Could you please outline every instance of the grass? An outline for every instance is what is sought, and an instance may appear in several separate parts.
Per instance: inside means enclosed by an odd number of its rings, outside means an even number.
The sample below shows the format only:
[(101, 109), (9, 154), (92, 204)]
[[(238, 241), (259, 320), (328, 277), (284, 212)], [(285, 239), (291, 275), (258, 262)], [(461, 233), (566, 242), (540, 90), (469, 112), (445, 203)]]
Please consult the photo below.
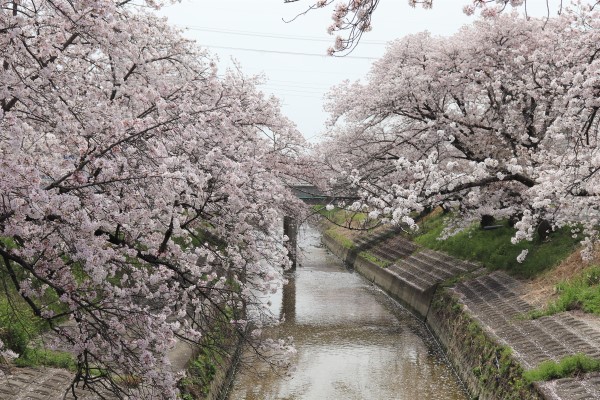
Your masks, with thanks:
[(378, 257), (367, 251), (363, 251), (359, 253), (359, 257), (360, 256), (369, 261), (379, 266), (379, 267), (386, 268), (388, 267), (393, 263), (387, 260), (382, 260), (378, 258)]
[(48, 366), (75, 370), (76, 363), (71, 354), (64, 352), (48, 350), (42, 348), (29, 346), (30, 341), (49, 329), (47, 322), (34, 315), (30, 307), (21, 298), (14, 294), (2, 292), (0, 295), (0, 338), (3, 342), (5, 347), (17, 353), (20, 356), (13, 361), (15, 365), (21, 367), (29, 367)]
[[(485, 266), (493, 270), (502, 269), (524, 278), (531, 278), (556, 265), (574, 251), (580, 239), (573, 238), (569, 228), (564, 228), (552, 233), (548, 241), (543, 242), (536, 238), (531, 242), (524, 241), (517, 244), (511, 244), (511, 237), (515, 234), (515, 229), (509, 226), (507, 221), (497, 222), (502, 227), (492, 230), (481, 230), (478, 223), (444, 240), (439, 240), (440, 235), (451, 217), (447, 214), (438, 214), (426, 219), (421, 225), (419, 231), (414, 238), (415, 242), (425, 247), (445, 252), (458, 258), (479, 261)], [(523, 264), (517, 262), (517, 256), (525, 249), (530, 250)]]
[(435, 293), (430, 310), (431, 316), (440, 322), (440, 329), (447, 332), (453, 348), (460, 349), (461, 364), (466, 368), (470, 368), (482, 398), (494, 398), (506, 400), (528, 400), (539, 399), (539, 396), (523, 376), (523, 368), (513, 355), (511, 348), (500, 344), (489, 336), (489, 332), (464, 308), (462, 304), (452, 291), (442, 288)]
[(327, 220), (337, 224), (344, 224), (345, 220), (345, 216), (343, 210), (337, 207), (329, 210), (325, 207), (321, 205), (316, 205), (312, 207), (315, 212), (327, 219)]
[[(350, 250), (354, 250), (356, 246), (351, 238), (347, 236), (348, 230), (342, 230), (341, 232), (339, 227), (332, 227), (325, 232), (343, 247)], [(314, 206), (313, 209), (314, 209), (329, 220), (340, 221), (346, 221), (345, 216), (347, 212), (341, 209), (327, 210), (321, 206)], [(383, 268), (387, 268), (391, 263), (390, 261), (382, 260), (373, 254), (367, 251), (361, 251), (358, 255), (371, 262)]]
[(377, 221), (370, 220), (367, 213), (351, 211), (336, 207), (328, 211), (323, 205), (315, 205), (312, 210), (324, 217), (329, 221), (337, 225), (352, 228), (358, 228), (363, 229), (368, 227), (370, 221), (377, 223)]
[(233, 344), (231, 338), (227, 335), (232, 332), (225, 332), (221, 329), (227, 330), (231, 327), (223, 325), (221, 328), (218, 323), (209, 335), (204, 337), (202, 344), (198, 348), (198, 353), (190, 363), (187, 369), (187, 376), (180, 380), (178, 384), (181, 394), (181, 399), (196, 399), (205, 398), (209, 394), (211, 385), (218, 372), (225, 365), (225, 356), (222, 348), (227, 348)]
[(30, 367), (47, 366), (67, 369), (72, 371), (76, 371), (76, 363), (72, 355), (66, 352), (48, 350), (41, 348), (28, 348), (20, 354), (19, 358), (15, 359), (15, 365), (21, 367)]
[[(75, 369), (75, 362), (72, 356), (67, 353), (48, 350), (30, 345), (31, 341), (50, 329), (48, 321), (35, 315), (32, 309), (12, 285), (4, 264), (0, 261), (0, 281), (4, 283), (0, 291), (0, 339), (6, 348), (11, 350), (18, 354), (18, 358), (14, 359), (14, 364), (21, 367), (50, 366), (71, 369)], [(60, 313), (67, 309), (57, 301), (58, 297), (54, 291), (48, 289), (43, 292), (42, 300), (34, 299), (38, 307), (42, 308), (40, 302), (46, 305), (45, 309)], [(10, 245), (10, 241), (0, 238), (1, 245)], [(54, 320), (59, 323), (67, 317)]]
[(533, 311), (528, 316), (533, 319), (566, 311), (575, 310), (579, 310), (596, 315), (600, 315), (600, 266), (592, 266), (586, 269), (573, 279), (559, 283), (556, 288), (559, 297), (543, 309)]
[(558, 363), (554, 361), (546, 361), (542, 363), (536, 368), (525, 372), (524, 376), (529, 382), (540, 381), (544, 381), (561, 378), (577, 376), (583, 373), (596, 371), (600, 371), (600, 360), (592, 358), (580, 353), (562, 358)]
[(4, 343), (5, 347), (19, 354), (24, 353), (30, 340), (47, 330), (47, 324), (35, 315), (31, 309), (21, 297), (9, 291), (9, 293), (4, 292), (0, 292), (0, 338)]
[(344, 248), (349, 249), (353, 249), (355, 246), (353, 241), (349, 238), (343, 234), (334, 229), (330, 229), (325, 232), (330, 236), (337, 242), (341, 244)]

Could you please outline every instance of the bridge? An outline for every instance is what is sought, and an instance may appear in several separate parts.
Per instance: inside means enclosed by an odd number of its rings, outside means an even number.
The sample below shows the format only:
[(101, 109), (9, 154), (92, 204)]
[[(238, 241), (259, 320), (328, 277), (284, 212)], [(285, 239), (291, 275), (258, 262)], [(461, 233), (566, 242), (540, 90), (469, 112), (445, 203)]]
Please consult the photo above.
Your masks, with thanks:
[(360, 199), (356, 194), (351, 192), (347, 189), (334, 189), (338, 193), (334, 195), (326, 193), (320, 190), (316, 186), (306, 183), (289, 185), (296, 197), (308, 204), (313, 205), (326, 204), (338, 201), (354, 201)]

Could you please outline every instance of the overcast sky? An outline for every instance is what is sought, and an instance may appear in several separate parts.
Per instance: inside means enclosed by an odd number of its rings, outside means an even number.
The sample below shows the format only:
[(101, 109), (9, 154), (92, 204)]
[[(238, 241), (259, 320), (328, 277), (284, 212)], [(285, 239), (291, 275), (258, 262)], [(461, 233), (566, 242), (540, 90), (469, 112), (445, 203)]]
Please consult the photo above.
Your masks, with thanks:
[[(427, 30), (436, 35), (450, 35), (474, 19), (462, 14), (462, 4), (466, 4), (468, 0), (437, 0), (431, 10), (409, 8), (407, 0), (382, 0), (374, 16), (372, 32), (364, 35), (360, 45), (351, 55), (343, 58), (325, 56), (327, 48), (333, 45), (333, 37), (325, 32), (331, 21), (331, 8), (315, 10), (289, 23), (283, 22), (293, 18), (308, 7), (313, 1), (307, 0), (284, 4), (284, 0), (182, 0), (181, 3), (165, 7), (160, 14), (167, 16), (172, 25), (187, 28), (185, 35), (219, 56), (221, 69), (231, 66), (231, 58), (236, 59), (248, 75), (264, 74), (267, 82), (260, 88), (266, 93), (272, 93), (282, 100), (284, 113), (295, 122), (303, 135), (311, 140), (316, 140), (323, 130), (327, 116), (323, 109), (323, 97), (330, 87), (346, 79), (353, 81), (364, 77), (369, 70), (372, 62), (383, 55), (386, 42), (409, 34)], [(546, 3), (542, 0), (537, 0), (540, 6)]]

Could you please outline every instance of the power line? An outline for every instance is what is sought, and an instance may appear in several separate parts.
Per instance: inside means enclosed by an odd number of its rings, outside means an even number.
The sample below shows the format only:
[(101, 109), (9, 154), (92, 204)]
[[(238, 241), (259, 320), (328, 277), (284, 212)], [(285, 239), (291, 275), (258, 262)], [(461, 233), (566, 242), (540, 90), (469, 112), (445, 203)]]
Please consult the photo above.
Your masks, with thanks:
[[(246, 36), (250, 36), (270, 38), (291, 40), (312, 41), (332, 43), (333, 39), (326, 39), (317, 37), (288, 35), (269, 33), (237, 30), (225, 29), (220, 29), (197, 26), (179, 26), (179, 27), (191, 30), (234, 35)], [(361, 40), (361, 44), (385, 45), (388, 42), (382, 41), (365, 41)]]
[(285, 87), (270, 85), (260, 85), (256, 87), (261, 90), (268, 90), (285, 91), (296, 92), (316, 94), (320, 95), (324, 95), (327, 91), (328, 90), (320, 90), (309, 88), (305, 89), (301, 88), (295, 88)]
[(301, 89), (307, 91), (319, 92), (321, 93), (325, 92), (329, 90), (329, 87), (312, 87), (308, 86), (296, 85), (280, 84), (267, 82), (267, 83), (259, 85), (259, 86), (285, 89), (292, 89), (296, 90)]
[(299, 81), (293, 80), (282, 80), (267, 78), (265, 85), (266, 84), (271, 84), (273, 83), (277, 85), (290, 86), (303, 87), (313, 89), (328, 89), (332, 86), (329, 82), (324, 85), (314, 82)]
[(297, 93), (310, 94), (312, 94), (322, 96), (326, 93), (322, 92), (318, 92), (308, 91), (297, 90), (284, 88), (269, 88), (267, 87), (262, 89), (275, 92)]
[(319, 100), (323, 99), (319, 96), (305, 94), (291, 93), (284, 93), (283, 95), (279, 96), (278, 96), (275, 94), (274, 93), (275, 96), (281, 98), (282, 100), (284, 96), (287, 97), (291, 96), (293, 97), (297, 97), (315, 99)]
[[(294, 73), (318, 74), (336, 75), (340, 75), (339, 71), (326, 71), (310, 70), (290, 68), (283, 68), (269, 67), (269, 71), (278, 71)], [(265, 72), (264, 68), (259, 68), (250, 66), (245, 68), (245, 70), (251, 70), (255, 73), (263, 73)]]
[[(220, 49), (232, 50), (247, 51), (263, 53), (283, 54), (288, 55), (303, 56), (324, 57), (329, 58), (333, 57), (324, 54), (310, 53), (294, 52), (270, 50), (234, 47), (221, 46), (205, 45), (201, 45), (204, 47)], [(379, 59), (375, 57), (353, 56), (344, 56), (343, 59), (355, 59), (374, 60)]]

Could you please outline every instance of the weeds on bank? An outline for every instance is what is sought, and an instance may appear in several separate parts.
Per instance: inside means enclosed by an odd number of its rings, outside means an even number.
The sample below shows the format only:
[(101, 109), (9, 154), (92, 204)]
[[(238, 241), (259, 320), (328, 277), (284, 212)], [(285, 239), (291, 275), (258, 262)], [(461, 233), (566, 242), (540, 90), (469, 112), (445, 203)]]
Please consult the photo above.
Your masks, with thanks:
[(359, 253), (359, 257), (360, 256), (369, 261), (382, 268), (386, 268), (390, 266), (393, 262), (386, 260), (382, 260), (378, 258), (378, 257), (367, 251), (363, 251)]
[(209, 329), (203, 332), (204, 335), (200, 344), (196, 349), (198, 351), (187, 367), (186, 376), (179, 381), (178, 386), (181, 393), (180, 397), (184, 400), (201, 399), (206, 398), (210, 391), (212, 384), (218, 373), (226, 373), (225, 367), (233, 356), (229, 351), (234, 351), (236, 347), (240, 345), (235, 329), (230, 323), (231, 320), (236, 318), (234, 311), (230, 308), (226, 308), (224, 314), (218, 314), (215, 319), (210, 322)]
[[(419, 231), (414, 238), (415, 242), (425, 247), (445, 252), (458, 258), (478, 261), (490, 269), (500, 269), (508, 271), (520, 277), (529, 278), (537, 275), (543, 271), (556, 265), (574, 251), (580, 239), (573, 238), (569, 228), (564, 228), (552, 233), (547, 241), (543, 242), (536, 237), (533, 242), (521, 242), (515, 245), (510, 242), (516, 230), (508, 225), (508, 221), (498, 221), (499, 228), (491, 230), (483, 230), (476, 224), (444, 240), (438, 239), (449, 220), (450, 216), (446, 214), (439, 214), (426, 219), (421, 225)], [(528, 249), (529, 253), (523, 263), (517, 263), (517, 257), (523, 249)]]
[(324, 205), (316, 205), (312, 207), (313, 211), (322, 216), (330, 222), (338, 226), (353, 229), (368, 230), (377, 226), (380, 225), (380, 220), (369, 218), (367, 213), (347, 210), (342, 208), (335, 207), (329, 210)]
[(328, 231), (327, 229), (327, 234), (332, 237), (335, 241), (347, 249), (354, 249), (355, 247), (353, 241), (341, 233), (337, 232), (335, 229), (329, 229)]
[(179, 387), (182, 392), (181, 397), (186, 400), (190, 399), (204, 398), (209, 392), (210, 386), (223, 360), (222, 355), (216, 350), (209, 346), (201, 346), (198, 354), (189, 365), (187, 372), (187, 376), (182, 379), (179, 383)]
[(570, 280), (559, 283), (556, 287), (557, 292), (559, 296), (558, 299), (550, 303), (546, 308), (532, 311), (528, 316), (533, 319), (555, 314), (560, 312), (574, 310), (581, 310), (588, 313), (600, 315), (600, 266), (592, 266), (583, 271), (581, 274)]
[(30, 341), (49, 329), (46, 322), (34, 315), (30, 307), (19, 297), (10, 293), (3, 292), (0, 296), (0, 338), (8, 349), (12, 350), (20, 356), (13, 361), (15, 365), (21, 367), (27, 367), (48, 366), (75, 370), (75, 361), (69, 353), (57, 351), (53, 351), (40, 348), (33, 348), (29, 346)]
[(451, 352), (459, 352), (453, 355), (462, 361), (459, 362), (466, 367), (472, 367), (471, 371), (476, 379), (481, 394), (505, 400), (528, 400), (539, 399), (539, 395), (535, 391), (532, 386), (523, 376), (523, 368), (514, 358), (509, 347), (501, 345), (488, 336), (486, 330), (465, 311), (463, 306), (449, 290), (443, 289), (436, 292), (430, 311), (432, 317), (441, 322), (443, 331), (452, 332), (449, 336), (449, 347)]
[(67, 352), (55, 351), (39, 348), (26, 348), (14, 362), (17, 367), (30, 367), (47, 366), (67, 369), (72, 371), (76, 371), (76, 363), (74, 357)]
[(536, 368), (525, 372), (524, 376), (529, 382), (540, 381), (576, 376), (587, 372), (600, 371), (600, 360), (592, 358), (583, 354), (579, 353), (578, 354), (562, 358), (559, 362), (551, 361), (546, 361), (542, 363)]
[(34, 315), (30, 307), (18, 296), (11, 293), (0, 292), (0, 338), (7, 348), (19, 354), (23, 354), (27, 348), (29, 341), (48, 328), (46, 324), (39, 318)]

